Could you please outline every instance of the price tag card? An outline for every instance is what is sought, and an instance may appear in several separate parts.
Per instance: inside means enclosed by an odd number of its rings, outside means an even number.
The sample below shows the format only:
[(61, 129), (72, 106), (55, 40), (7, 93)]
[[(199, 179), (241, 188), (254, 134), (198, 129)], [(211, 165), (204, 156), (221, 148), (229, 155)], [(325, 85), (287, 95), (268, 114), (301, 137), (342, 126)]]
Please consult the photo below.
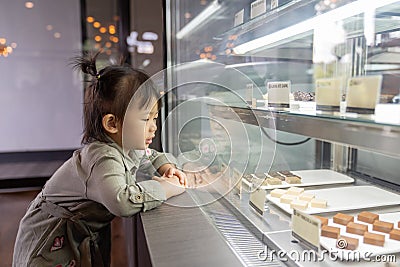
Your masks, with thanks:
[(250, 193), (249, 205), (258, 213), (262, 216), (264, 212), (264, 208), (266, 199), (266, 190), (262, 189), (257, 189)]
[(308, 247), (320, 253), (320, 232), (321, 224), (320, 220), (311, 215), (302, 212), (294, 208), (292, 218), (292, 235)]
[(221, 163), (221, 167), (220, 172), (221, 170), (222, 175), (221, 177), (223, 182), (227, 185), (228, 188), (231, 188), (231, 180), (232, 174), (230, 169), (225, 163)]
[(268, 96), (268, 106), (270, 107), (289, 108), (289, 99), (291, 88), (291, 82), (289, 81), (279, 81), (277, 82), (268, 82), (267, 84)]
[(226, 173), (230, 174), (228, 169), (228, 165), (223, 162), (221, 164), (221, 172), (228, 172)]
[(277, 8), (279, 5), (279, 0), (271, 0), (271, 10)]
[(243, 24), (244, 20), (244, 9), (242, 9), (242, 10), (236, 13), (234, 19), (234, 27), (239, 26), (237, 25)]
[(340, 111), (340, 104), (342, 96), (341, 95), (341, 79), (337, 78), (327, 78), (325, 79), (320, 79), (316, 80), (315, 85), (316, 102), (317, 110), (330, 111)]
[(252, 104), (253, 94), (253, 85), (254, 84), (250, 83), (246, 85), (246, 99), (245, 99), (247, 103), (251, 105)]
[(233, 180), (234, 186), (235, 184), (234, 190), (239, 196), (240, 199), (242, 195), (243, 186), (242, 188), (242, 175), (238, 170), (234, 168), (233, 171)]
[(251, 3), (251, 7), (250, 18), (252, 19), (260, 15), (265, 13), (267, 7), (266, 0), (258, 0)]
[(373, 75), (375, 76), (354, 77), (349, 79), (348, 84), (346, 100), (347, 104), (346, 112), (352, 112), (364, 114), (373, 114), (376, 106), (379, 100), (380, 93), (382, 81), (382, 75)]

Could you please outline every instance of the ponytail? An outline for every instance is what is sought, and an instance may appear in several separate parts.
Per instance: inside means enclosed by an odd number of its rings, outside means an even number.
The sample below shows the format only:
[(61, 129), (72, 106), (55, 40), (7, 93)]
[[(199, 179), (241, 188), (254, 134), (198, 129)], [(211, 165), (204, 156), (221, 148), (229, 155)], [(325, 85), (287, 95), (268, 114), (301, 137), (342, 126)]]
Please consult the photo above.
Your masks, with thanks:
[(84, 52), (82, 56), (78, 56), (73, 58), (71, 62), (74, 70), (79, 70), (86, 74), (90, 75), (93, 77), (97, 78), (99, 74), (97, 71), (96, 65), (96, 61), (98, 54), (99, 56), (100, 51), (95, 54), (89, 54), (88, 52)]

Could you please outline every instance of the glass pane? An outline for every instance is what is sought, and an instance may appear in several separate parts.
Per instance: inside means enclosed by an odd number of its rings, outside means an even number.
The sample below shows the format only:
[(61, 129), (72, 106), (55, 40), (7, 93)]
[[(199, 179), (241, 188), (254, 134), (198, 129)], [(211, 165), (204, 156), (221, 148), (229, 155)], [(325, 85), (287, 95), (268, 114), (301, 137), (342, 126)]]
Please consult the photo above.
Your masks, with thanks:
[[(227, 135), (233, 151), (227, 150), (231, 157), (271, 154), (270, 147), (276, 147), (272, 151), (278, 155), (282, 152), (283, 158), (289, 159), (287, 168), (303, 169), (314, 168), (317, 156), (314, 139), (299, 146), (278, 146), (266, 137), (255, 121), (261, 117), (248, 118), (254, 110), (264, 110), (263, 116), (289, 120), (306, 119), (315, 122), (320, 119), (338, 125), (342, 122), (357, 127), (363, 125), (369, 129), (398, 132), (400, 126), (399, 85), (400, 70), (399, 56), (400, 1), (392, 0), (373, 1), (359, 0), (338, 0), (244, 1), (181, 0), (168, 2), (171, 9), (169, 19), (170, 25), (167, 29), (170, 69), (169, 85), (174, 88), (174, 113), (185, 114), (177, 118), (170, 136), (179, 136), (180, 131), (189, 119), (199, 116), (204, 119), (184, 131), (186, 140), (170, 143), (173, 147), (180, 142), (186, 144), (180, 148), (175, 146), (176, 152), (183, 147), (188, 150), (200, 147), (201, 141), (210, 138), (215, 138), (210, 121), (217, 117), (222, 127), (233, 132)], [(222, 121), (221, 114), (209, 114), (209, 105), (219, 106), (240, 107), (238, 118)], [(274, 132), (274, 126), (270, 126), (271, 135), (288, 143), (295, 143), (308, 137)], [(263, 162), (263, 169), (284, 167), (283, 161), (255, 156)], [(245, 117), (256, 127), (239, 122)], [(313, 132), (322, 132), (315, 123), (311, 127)], [(194, 104), (184, 108), (187, 101)], [(384, 152), (383, 146), (376, 151)], [(233, 140), (241, 140), (236, 145)], [(324, 140), (322, 133), (318, 138)], [(389, 154), (394, 154), (392, 147)], [(394, 140), (387, 136), (393, 144)]]

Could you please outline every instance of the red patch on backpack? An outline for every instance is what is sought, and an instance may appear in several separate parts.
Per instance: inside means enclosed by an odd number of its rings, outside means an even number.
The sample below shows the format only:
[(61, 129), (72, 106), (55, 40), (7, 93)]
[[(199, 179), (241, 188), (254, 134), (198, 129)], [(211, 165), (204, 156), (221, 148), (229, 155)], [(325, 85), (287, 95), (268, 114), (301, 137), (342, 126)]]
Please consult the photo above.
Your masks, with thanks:
[(61, 249), (63, 245), (64, 241), (64, 236), (58, 236), (53, 240), (53, 244), (50, 250), (51, 252)]

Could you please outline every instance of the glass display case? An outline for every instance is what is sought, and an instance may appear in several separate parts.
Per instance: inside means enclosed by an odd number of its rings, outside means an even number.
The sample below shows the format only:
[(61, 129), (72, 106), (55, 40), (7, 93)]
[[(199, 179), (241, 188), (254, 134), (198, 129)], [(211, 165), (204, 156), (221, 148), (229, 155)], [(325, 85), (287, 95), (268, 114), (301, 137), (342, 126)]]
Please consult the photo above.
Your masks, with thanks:
[[(320, 215), (330, 220), (328, 225), (340, 228), (332, 219), (339, 213), (344, 213), (358, 220), (361, 211), (367, 211), (380, 216), (380, 220), (393, 223), (393, 230), (400, 229), (400, 152), (400, 1), (388, 0), (375, 1), (359, 0), (265, 0), (253, 1), (195, 0), (166, 1), (167, 79), (168, 94), (165, 115), (166, 148), (176, 154), (183, 165), (209, 168), (221, 182), (214, 191), (208, 193), (223, 202), (252, 235), (267, 248), (283, 251), (304, 251), (309, 243), (298, 236), (294, 238), (292, 214)], [(400, 261), (400, 241), (386, 232), (383, 246), (366, 244), (365, 237), (349, 233), (345, 226), (340, 234), (358, 239), (355, 251), (370, 251), (377, 255), (393, 255)], [(274, 264), (312, 266), (349, 265), (376, 266), (377, 262), (335, 260), (299, 262), (287, 254), (285, 260), (281, 259)], [(277, 189), (285, 190), (295, 187), (327, 202), (318, 208), (298, 196), (287, 203), (276, 197)], [(251, 199), (258, 190), (265, 192), (265, 205), (258, 215)], [(319, 247), (326, 250), (342, 248), (324, 235), (320, 225)], [(193, 193), (193, 197), (201, 204), (211, 201), (201, 193)], [(214, 214), (210, 206), (204, 205), (207, 214)], [(377, 234), (371, 224), (369, 231)], [(238, 252), (239, 257), (247, 257)]]

